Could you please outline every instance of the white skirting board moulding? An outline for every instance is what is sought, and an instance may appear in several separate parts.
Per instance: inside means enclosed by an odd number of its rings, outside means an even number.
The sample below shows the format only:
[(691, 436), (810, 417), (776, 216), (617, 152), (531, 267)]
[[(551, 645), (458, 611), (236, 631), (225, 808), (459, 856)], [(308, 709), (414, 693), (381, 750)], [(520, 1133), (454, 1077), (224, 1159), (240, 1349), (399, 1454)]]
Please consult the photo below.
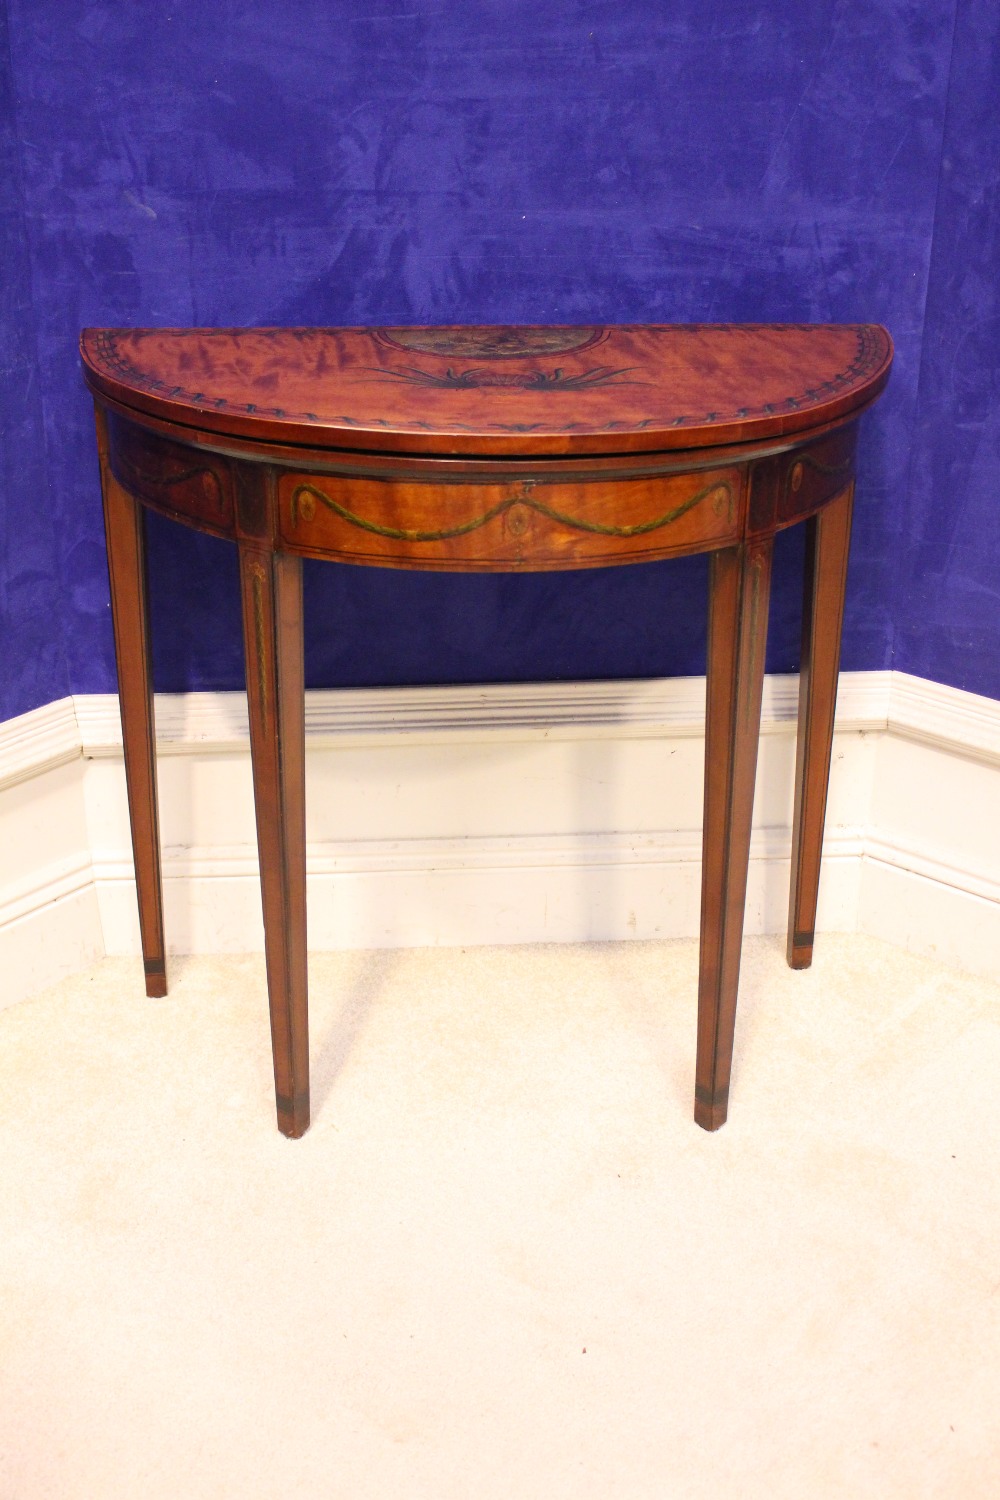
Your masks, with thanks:
[[(694, 936), (699, 914), (704, 678), (641, 681), (356, 690), (306, 694), (309, 926), (311, 948), (602, 940)], [(980, 972), (1000, 975), (1000, 703), (899, 673), (843, 673), (840, 684), (819, 919), (820, 930), (862, 930)], [(139, 952), (117, 697), (93, 695), (60, 700), (0, 726), (0, 1004), (13, 1002), (108, 953)], [(235, 692), (157, 696), (157, 738), (168, 950), (175, 952), (250, 951), (262, 946), (245, 697)], [(746, 920), (746, 933), (783, 931), (787, 898), (797, 677), (777, 676), (766, 681)]]

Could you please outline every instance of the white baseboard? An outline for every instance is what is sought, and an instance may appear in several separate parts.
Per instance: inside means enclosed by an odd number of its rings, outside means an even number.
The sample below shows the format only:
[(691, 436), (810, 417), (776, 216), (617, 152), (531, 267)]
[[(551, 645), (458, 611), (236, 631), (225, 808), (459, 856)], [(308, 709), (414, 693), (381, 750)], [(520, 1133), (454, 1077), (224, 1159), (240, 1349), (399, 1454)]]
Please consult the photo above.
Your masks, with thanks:
[(869, 857), (864, 864), (859, 905), (859, 928), (907, 950), (996, 979), (1000, 976), (1000, 900), (987, 898), (967, 889), (906, 869), (902, 863)]
[[(704, 679), (310, 692), (307, 701), (309, 924), (313, 948), (693, 936), (698, 928)], [(897, 673), (847, 673), (841, 677), (819, 923), (821, 930), (865, 930), (981, 972), (1000, 973), (1000, 703)], [(0, 1003), (17, 999), (108, 952), (139, 952), (117, 697), (93, 695), (63, 700), (0, 726), (0, 969)], [(247, 951), (262, 945), (245, 698), (227, 693), (157, 697), (157, 733), (168, 948), (174, 952)], [(783, 929), (787, 895), (797, 678), (766, 680), (746, 924), (748, 933)]]
[(106, 954), (98, 895), (93, 879), (89, 878), (86, 885), (57, 896), (48, 894), (34, 909), (20, 917), (9, 918), (5, 908), (0, 908), (0, 967), (3, 976), (0, 988), (0, 1009), (17, 1002), (95, 963)]
[[(700, 902), (700, 844), (689, 836), (629, 838), (595, 835), (579, 839), (536, 838), (431, 840), (308, 847), (309, 942), (314, 949), (463, 945), (684, 937), (697, 934)], [(196, 858), (176, 851), (164, 860), (164, 895), (169, 952), (257, 951), (264, 946), (256, 859), (252, 850), (241, 848)], [(788, 841), (765, 830), (753, 838), (745, 926), (748, 934), (780, 930), (787, 905)], [(821, 918), (823, 930), (853, 930), (857, 922), (860, 838), (840, 836), (826, 852)], [(138, 933), (131, 865), (99, 863), (94, 871), (108, 952), (136, 953)]]
[(84, 764), (71, 700), (64, 700), (0, 726), (0, 1006), (10, 1004), (94, 962), (106, 952), (84, 804)]

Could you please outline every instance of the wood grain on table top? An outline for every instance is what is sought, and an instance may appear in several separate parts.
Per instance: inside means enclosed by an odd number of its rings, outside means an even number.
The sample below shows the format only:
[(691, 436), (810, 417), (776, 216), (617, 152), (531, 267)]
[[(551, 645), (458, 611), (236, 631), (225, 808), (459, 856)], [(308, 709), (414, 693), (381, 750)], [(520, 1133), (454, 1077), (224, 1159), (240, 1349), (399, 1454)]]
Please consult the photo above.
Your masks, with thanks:
[(95, 391), (142, 412), (206, 431), (357, 450), (474, 454), (619, 453), (698, 448), (804, 432), (865, 406), (881, 391), (888, 377), (893, 349), (888, 333), (878, 325), (684, 325), (412, 328), (85, 329), (80, 339), (87, 380)]

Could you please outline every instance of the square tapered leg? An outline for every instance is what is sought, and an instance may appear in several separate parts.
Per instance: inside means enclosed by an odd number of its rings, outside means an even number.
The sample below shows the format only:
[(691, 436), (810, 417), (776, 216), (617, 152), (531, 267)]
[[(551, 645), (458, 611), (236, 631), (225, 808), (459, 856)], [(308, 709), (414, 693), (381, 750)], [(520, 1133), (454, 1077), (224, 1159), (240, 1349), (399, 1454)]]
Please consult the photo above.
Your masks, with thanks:
[(113, 622), (128, 801), (146, 989), (149, 997), (163, 997), (167, 993), (160, 848), (155, 757), (155, 730), (146, 575), (144, 507), (117, 482), (109, 463), (105, 413), (99, 407), (96, 415)]
[(767, 539), (713, 552), (710, 567), (705, 783), (695, 1119), (704, 1129), (715, 1130), (725, 1122), (727, 1115), (748, 868), (769, 603), (772, 541)]
[(301, 565), (298, 557), (240, 544), (240, 560), (246, 668), (276, 1102), (279, 1129), (290, 1137), (302, 1136), (310, 1119), (307, 977), (303, 635)]
[(791, 968), (807, 968), (812, 962), (823, 837), (831, 760), (853, 497), (853, 485), (807, 523), (796, 773), (787, 958)]

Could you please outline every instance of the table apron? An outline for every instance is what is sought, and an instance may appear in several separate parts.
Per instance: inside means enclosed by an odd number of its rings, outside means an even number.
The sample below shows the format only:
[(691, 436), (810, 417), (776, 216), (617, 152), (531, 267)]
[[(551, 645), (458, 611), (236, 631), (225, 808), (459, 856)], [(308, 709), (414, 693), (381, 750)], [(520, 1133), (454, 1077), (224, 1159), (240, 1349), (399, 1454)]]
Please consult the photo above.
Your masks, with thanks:
[(668, 556), (732, 544), (740, 537), (746, 472), (737, 465), (698, 473), (610, 481), (598, 478), (546, 483), (517, 477), (502, 483), (458, 483), (404, 482), (283, 471), (277, 480), (277, 533), (281, 550), (375, 565), (414, 568), (489, 570), (574, 568)]
[(745, 537), (766, 535), (815, 513), (849, 486), (854, 477), (856, 421), (773, 456), (667, 473), (616, 475), (583, 469), (579, 474), (527, 475), (513, 464), (508, 474), (481, 476), (450, 472), (414, 477), (348, 473), (274, 463), (212, 452), (109, 412), (109, 460), (117, 481), (143, 504), (204, 531), (236, 540), (251, 540), (280, 551), (365, 565), (456, 571), (518, 571), (573, 569), (659, 559), (732, 546)]

